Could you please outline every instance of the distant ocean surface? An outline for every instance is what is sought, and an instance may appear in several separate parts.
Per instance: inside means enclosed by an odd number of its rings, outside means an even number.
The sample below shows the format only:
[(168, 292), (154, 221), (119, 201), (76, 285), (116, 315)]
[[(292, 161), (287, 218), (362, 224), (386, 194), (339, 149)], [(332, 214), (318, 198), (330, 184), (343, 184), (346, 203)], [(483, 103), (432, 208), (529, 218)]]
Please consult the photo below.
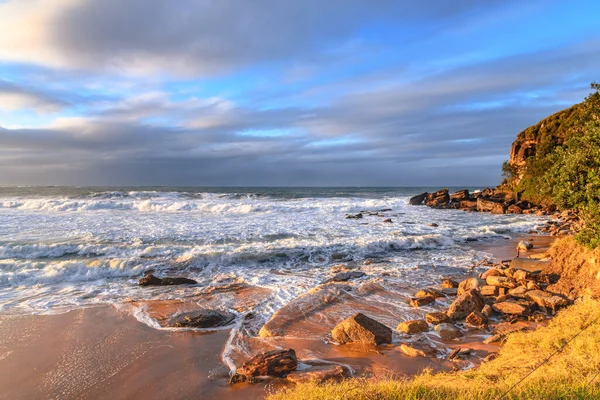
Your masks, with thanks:
[[(257, 310), (264, 318), (333, 275), (330, 267), (336, 264), (357, 265), (371, 277), (392, 273), (396, 280), (415, 288), (438, 282), (445, 273), (464, 270), (487, 255), (470, 248), (469, 240), (493, 241), (531, 230), (544, 220), (531, 215), (496, 215), (449, 210), (438, 210), (406, 204), (410, 196), (440, 188), (234, 188), (136, 187), (126, 188), (0, 187), (0, 311), (14, 313), (55, 313), (93, 304), (114, 304), (132, 300), (176, 298), (204, 287), (234, 281), (268, 289), (272, 295), (265, 299)], [(186, 276), (197, 280), (200, 286), (185, 288), (140, 288), (136, 282), (149, 270), (160, 276)], [(385, 217), (369, 216), (356, 220), (345, 218), (347, 214), (385, 209)], [(368, 258), (377, 262), (363, 264)], [(393, 223), (382, 222), (391, 217)]]

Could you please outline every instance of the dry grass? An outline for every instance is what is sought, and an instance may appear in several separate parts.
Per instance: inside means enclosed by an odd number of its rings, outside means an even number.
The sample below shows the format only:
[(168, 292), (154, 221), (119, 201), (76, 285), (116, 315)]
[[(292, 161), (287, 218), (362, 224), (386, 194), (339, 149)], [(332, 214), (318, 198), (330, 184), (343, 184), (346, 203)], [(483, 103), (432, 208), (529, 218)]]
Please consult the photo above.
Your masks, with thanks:
[[(463, 373), (445, 373), (431, 374), (427, 372), (408, 380), (388, 379), (349, 379), (339, 383), (329, 383), (320, 385), (308, 383), (300, 384), (269, 396), (269, 400), (352, 399), (363, 399), (367, 400), (382, 399), (497, 399), (509, 388), (530, 372), (546, 358), (560, 348), (588, 324), (600, 316), (600, 302), (589, 299), (578, 303), (558, 313), (548, 326), (532, 332), (512, 334), (502, 349), (498, 358), (482, 365), (477, 369)], [(590, 382), (600, 370), (600, 319), (584, 331), (546, 364), (542, 366), (509, 393), (505, 398), (511, 399), (600, 399), (600, 375)]]

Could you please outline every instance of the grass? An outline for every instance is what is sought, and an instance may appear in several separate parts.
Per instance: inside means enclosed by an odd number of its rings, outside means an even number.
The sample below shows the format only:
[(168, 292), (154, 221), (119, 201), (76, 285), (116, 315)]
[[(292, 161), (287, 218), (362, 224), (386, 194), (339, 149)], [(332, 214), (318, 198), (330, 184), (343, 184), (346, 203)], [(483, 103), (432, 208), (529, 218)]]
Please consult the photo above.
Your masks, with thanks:
[[(600, 301), (589, 299), (577, 303), (557, 314), (547, 326), (530, 332), (513, 333), (501, 350), (498, 358), (470, 371), (459, 373), (442, 373), (432, 374), (426, 371), (410, 379), (386, 379), (364, 378), (348, 379), (338, 383), (303, 383), (269, 395), (268, 400), (353, 399), (359, 400), (392, 399), (497, 399), (510, 387), (519, 381), (596, 318), (600, 318)], [(584, 331), (544, 365), (539, 368), (507, 395), (505, 399), (600, 399), (600, 376), (594, 377), (600, 370), (600, 319)]]

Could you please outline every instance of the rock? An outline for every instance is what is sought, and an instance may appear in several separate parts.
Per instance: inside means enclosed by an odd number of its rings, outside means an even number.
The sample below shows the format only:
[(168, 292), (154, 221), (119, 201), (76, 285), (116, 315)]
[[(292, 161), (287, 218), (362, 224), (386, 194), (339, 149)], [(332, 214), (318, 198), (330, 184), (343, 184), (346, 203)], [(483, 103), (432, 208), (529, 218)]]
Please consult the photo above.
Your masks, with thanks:
[(458, 292), (458, 289), (456, 288), (442, 288), (441, 292), (446, 296), (457, 296)]
[(508, 277), (502, 276), (487, 276), (486, 281), (487, 285), (492, 286), (510, 288), (515, 288), (517, 285), (514, 279)]
[(305, 383), (309, 382), (318, 384), (333, 380), (336, 381), (352, 376), (351, 371), (346, 367), (339, 365), (324, 365), (310, 368), (309, 370), (301, 371), (296, 370), (289, 373), (286, 379), (293, 383)]
[(451, 321), (450, 317), (444, 312), (434, 312), (426, 314), (426, 322), (436, 325), (447, 322)]
[(523, 209), (518, 206), (515, 204), (514, 204), (507, 207), (506, 212), (509, 214), (523, 214)]
[(451, 304), (447, 313), (449, 317), (453, 320), (461, 319), (467, 317), (471, 313), (475, 311), (481, 311), (485, 304), (484, 300), (480, 293), (476, 290), (472, 289), (461, 295)]
[(527, 271), (523, 270), (516, 270), (513, 274), (513, 278), (518, 281), (524, 281), (530, 278), (529, 274), (530, 275)]
[(397, 326), (396, 330), (404, 333), (411, 334), (416, 334), (428, 331), (429, 327), (428, 323), (424, 320), (409, 320), (401, 323)]
[(449, 279), (447, 278), (442, 281), (441, 287), (444, 288), (457, 288), (459, 287), (459, 283), (451, 279)]
[(341, 344), (352, 342), (362, 343), (375, 345), (391, 343), (392, 339), (392, 330), (386, 326), (368, 317), (361, 313), (357, 313), (338, 324), (331, 332), (333, 340)]
[(474, 289), (479, 290), (484, 284), (485, 286), (485, 281), (481, 279), (473, 277), (474, 278), (469, 278), (459, 283), (457, 295), (458, 294), (460, 296), (470, 290)]
[(497, 287), (496, 286), (486, 285), (487, 286), (483, 286), (480, 291), (481, 295), (486, 296), (497, 296), (499, 292)]
[(479, 327), (480, 326), (487, 324), (488, 320), (488, 317), (483, 314), (482, 312), (475, 311), (473, 312), (467, 316), (466, 321), (468, 324)]
[(393, 223), (393, 220), (390, 218), (383, 220), (384, 223)]
[(417, 308), (434, 302), (435, 301), (435, 297), (430, 295), (428, 295), (424, 297), (416, 297), (411, 299), (409, 303), (411, 306)]
[(149, 274), (139, 280), (139, 285), (142, 286), (180, 285), (185, 284), (197, 284), (197, 281), (191, 279), (180, 277), (171, 277), (159, 278), (151, 274)]
[(275, 350), (259, 354), (250, 359), (237, 369), (236, 374), (231, 380), (235, 382), (239, 381), (240, 377), (235, 377), (238, 375), (247, 378), (261, 376), (267, 376), (284, 377), (291, 372), (296, 370), (298, 362), (295, 351), (292, 348), (287, 350)]
[(435, 357), (438, 353), (437, 349), (432, 346), (424, 341), (419, 341), (415, 342), (409, 343), (404, 343), (395, 348), (400, 351), (404, 354), (411, 357)]
[(464, 200), (469, 200), (470, 196), (469, 195), (469, 191), (466, 189), (462, 190), (460, 190), (456, 192), (450, 196), (450, 201), (454, 202), (458, 202), (458, 203)]
[(528, 290), (539, 290), (539, 285), (536, 283), (532, 281), (528, 281), (526, 286)]
[(416, 293), (415, 293), (414, 297), (421, 298), (429, 296), (431, 296), (435, 298), (445, 297), (444, 293), (435, 289), (431, 288), (430, 288), (420, 290)]
[[(496, 298), (495, 303), (499, 303), (504, 302), (510, 299), (512, 297), (509, 295), (504, 293), (500, 293), (500, 295)], [(498, 288), (499, 290), (503, 290), (505, 288)]]
[(350, 271), (346, 272), (340, 272), (330, 279), (323, 283), (349, 281), (347, 280), (356, 279), (365, 276), (365, 273), (361, 271)]
[(496, 352), (492, 352), (494, 353), (489, 353), (483, 360), (483, 362), (489, 362), (497, 358), (499, 354)]
[(523, 286), (519, 286), (519, 287), (509, 290), (508, 295), (512, 296), (513, 297), (524, 298), (527, 296), (525, 296), (528, 290), (527, 288)]
[(235, 315), (231, 313), (223, 312), (215, 310), (199, 310), (197, 311), (187, 312), (174, 317), (167, 322), (167, 326), (181, 328), (210, 328), (226, 326), (231, 324), (235, 319)]
[(489, 319), (490, 318), (493, 316), (493, 310), (491, 306), (487, 304), (482, 308), (481, 313), (484, 315)]
[(517, 250), (526, 252), (532, 249), (533, 249), (533, 245), (531, 242), (527, 241), (520, 241), (517, 245)]
[(448, 323), (441, 323), (443, 324), (436, 325), (434, 329), (439, 335), (443, 340), (451, 340), (463, 336), (462, 332), (457, 327), (452, 324)]
[(438, 227), (440, 226), (436, 223), (431, 223), (427, 226), (434, 227)]
[(527, 291), (525, 297), (530, 300), (536, 303), (540, 307), (549, 308), (554, 311), (559, 308), (568, 304), (567, 300), (559, 296), (540, 290), (531, 290)]
[(346, 219), (361, 219), (363, 218), (363, 214), (361, 213), (357, 213), (359, 214), (350, 215), (346, 215)]
[(529, 314), (529, 309), (526, 307), (518, 303), (509, 301), (502, 301), (504, 302), (499, 302), (492, 305), (493, 310), (500, 313), (521, 316), (525, 316)]
[(505, 207), (503, 203), (485, 199), (481, 197), (477, 199), (477, 210), (481, 212), (490, 212), (493, 214), (505, 214)]
[(481, 278), (485, 280), (487, 277), (492, 276), (504, 276), (504, 274), (499, 270), (495, 268), (491, 268), (481, 274)]
[(532, 274), (543, 272), (550, 267), (550, 262), (546, 261), (523, 258), (513, 258), (510, 263), (510, 267), (516, 270), (524, 270)]
[(477, 211), (477, 200), (464, 200), (459, 203), (459, 207), (461, 210), (472, 211)]
[(409, 200), (409, 204), (412, 205), (421, 205), (427, 196), (429, 194), (427, 192), (411, 197)]
[(434, 193), (429, 193), (426, 197), (425, 201), (427, 206), (435, 208), (445, 207), (450, 201), (450, 197), (448, 193), (448, 188), (440, 190)]

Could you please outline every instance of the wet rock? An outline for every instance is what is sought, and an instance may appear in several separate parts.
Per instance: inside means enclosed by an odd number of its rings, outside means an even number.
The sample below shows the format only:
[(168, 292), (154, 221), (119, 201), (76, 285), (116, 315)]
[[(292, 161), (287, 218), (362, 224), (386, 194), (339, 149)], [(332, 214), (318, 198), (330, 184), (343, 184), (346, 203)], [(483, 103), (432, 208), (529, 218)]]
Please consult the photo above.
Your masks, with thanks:
[(479, 327), (479, 326), (486, 325), (488, 322), (488, 317), (481, 312), (475, 311), (474, 311), (466, 317), (466, 322), (471, 325)]
[(476, 290), (472, 289), (461, 295), (451, 304), (447, 313), (449, 317), (453, 320), (461, 319), (467, 317), (471, 313), (475, 311), (481, 311), (485, 304), (484, 300), (480, 293)]
[(459, 207), (461, 210), (470, 211), (477, 211), (477, 200), (464, 200), (459, 203)]
[(481, 197), (477, 199), (477, 210), (481, 212), (489, 212), (493, 214), (505, 214), (505, 207), (503, 202), (497, 202), (492, 200), (488, 200)]
[(330, 279), (323, 283), (349, 281), (347, 280), (356, 279), (365, 276), (365, 273), (361, 271), (349, 271), (345, 272), (340, 272)]
[(419, 205), (423, 204), (424, 201), (428, 194), (427, 192), (411, 197), (409, 200), (409, 204), (412, 205)]
[(502, 276), (487, 276), (486, 281), (487, 285), (492, 286), (508, 288), (515, 288), (517, 285), (514, 279), (508, 277)]
[(521, 304), (515, 302), (509, 301), (502, 301), (504, 302), (499, 302), (492, 305), (493, 310), (500, 313), (513, 315), (520, 316), (525, 316), (529, 314), (529, 308)]
[(456, 288), (442, 288), (441, 292), (446, 296), (457, 296), (458, 292), (458, 289)]
[(530, 300), (536, 303), (540, 307), (548, 308), (552, 310), (555, 310), (568, 304), (567, 300), (559, 296), (540, 290), (530, 290), (532, 291), (527, 291), (525, 297)]
[(481, 313), (484, 315), (489, 319), (490, 318), (493, 316), (493, 310), (491, 306), (487, 304), (482, 308)]
[(433, 303), (435, 301), (435, 297), (430, 295), (428, 295), (424, 297), (416, 297), (411, 299), (409, 303), (411, 306), (416, 308)]
[(151, 274), (149, 274), (139, 280), (139, 286), (151, 286), (172, 285), (197, 284), (197, 281), (188, 278), (180, 277), (171, 277), (159, 278)]
[(481, 279), (473, 277), (474, 278), (469, 278), (464, 280), (459, 284), (458, 291), (458, 296), (460, 296), (465, 293), (469, 291), (474, 289), (478, 290), (483, 286), (485, 285), (485, 281)]
[(457, 327), (452, 324), (448, 323), (441, 323), (443, 324), (436, 325), (434, 329), (443, 340), (450, 340), (458, 338), (464, 335), (462, 333)]
[(294, 349), (276, 350), (263, 353), (256, 355), (237, 369), (236, 374), (232, 378), (230, 382), (235, 383), (246, 380), (251, 377), (264, 376), (284, 377), (297, 368), (298, 361)]
[(526, 252), (532, 249), (533, 249), (533, 245), (531, 242), (527, 241), (520, 241), (517, 245), (517, 250)]
[(383, 220), (384, 223), (393, 223), (393, 220), (390, 218), (388, 219)]
[(426, 322), (436, 325), (447, 322), (451, 321), (450, 317), (444, 312), (434, 312), (426, 314)]
[(508, 206), (507, 210), (505, 211), (509, 214), (523, 214), (523, 209), (518, 206), (515, 204)]
[(519, 286), (519, 287), (509, 290), (508, 295), (512, 296), (513, 297), (523, 298), (526, 297), (526, 294), (528, 290), (527, 288), (523, 286)]
[(357, 313), (338, 324), (331, 332), (333, 340), (341, 344), (352, 342), (362, 343), (375, 345), (391, 343), (392, 337), (392, 330), (386, 326), (368, 317), (361, 313)]
[(212, 328), (230, 325), (235, 319), (235, 314), (213, 310), (200, 310), (198, 311), (194, 311), (181, 314), (172, 318), (167, 322), (167, 326), (181, 328)]
[(286, 379), (291, 382), (298, 384), (299, 383), (304, 383), (308, 382), (320, 384), (329, 381), (337, 381), (352, 376), (351, 371), (346, 367), (339, 365), (325, 365), (321, 366), (317, 366), (304, 371), (293, 371), (288, 374)]
[(444, 288), (457, 288), (459, 287), (459, 283), (451, 279), (447, 278), (442, 281), (441, 287)]
[(434, 357), (438, 354), (438, 350), (429, 344), (425, 341), (418, 341), (410, 343), (404, 343), (395, 348), (404, 354), (410, 357)]
[(427, 206), (435, 208), (445, 207), (450, 201), (450, 197), (448, 193), (448, 189), (446, 188), (438, 191), (434, 193), (427, 194), (425, 201)]
[(361, 219), (363, 218), (363, 214), (361, 213), (357, 213), (359, 214), (350, 215), (346, 215), (346, 219)]
[(440, 226), (436, 223), (431, 223), (427, 226), (434, 227), (438, 227)]
[(422, 289), (415, 293), (414, 297), (421, 298), (429, 296), (431, 296), (435, 298), (445, 297), (444, 293), (438, 290), (432, 288), (428, 288), (426, 289)]
[(405, 321), (399, 324), (395, 330), (412, 335), (428, 331), (429, 329), (428, 323), (424, 320), (408, 320), (410, 321)]

